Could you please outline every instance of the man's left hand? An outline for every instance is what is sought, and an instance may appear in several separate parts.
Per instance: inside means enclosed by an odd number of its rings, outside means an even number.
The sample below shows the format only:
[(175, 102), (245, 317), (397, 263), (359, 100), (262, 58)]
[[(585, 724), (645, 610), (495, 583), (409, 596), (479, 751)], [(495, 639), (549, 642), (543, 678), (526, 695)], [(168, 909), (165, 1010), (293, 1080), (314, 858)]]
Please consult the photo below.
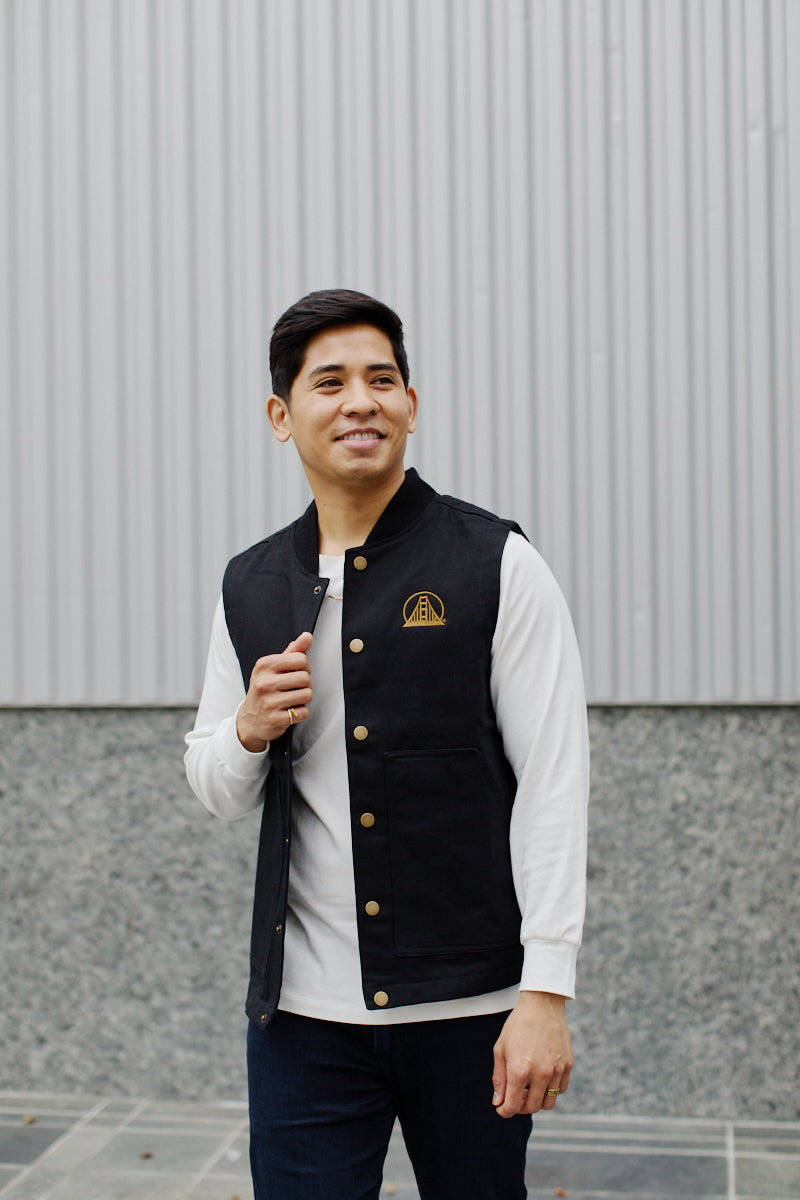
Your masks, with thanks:
[(494, 1047), (493, 1102), (500, 1116), (506, 1118), (519, 1114), (531, 1114), (543, 1109), (554, 1109), (558, 1096), (567, 1091), (573, 1060), (570, 1035), (565, 1014), (565, 997), (543, 992), (521, 991), (518, 1003), (509, 1015)]

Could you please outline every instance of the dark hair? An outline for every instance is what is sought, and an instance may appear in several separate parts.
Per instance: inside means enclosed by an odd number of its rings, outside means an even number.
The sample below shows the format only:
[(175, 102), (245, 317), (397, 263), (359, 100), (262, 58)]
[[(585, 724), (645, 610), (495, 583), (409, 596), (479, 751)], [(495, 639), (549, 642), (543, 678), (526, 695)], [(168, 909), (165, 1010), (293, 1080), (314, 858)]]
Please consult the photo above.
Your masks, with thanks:
[(363, 293), (341, 289), (333, 289), (313, 292), (299, 300), (283, 313), (274, 326), (270, 343), (270, 366), (273, 392), (288, 403), (291, 388), (302, 368), (309, 342), (326, 329), (350, 325), (370, 325), (382, 331), (391, 343), (395, 360), (406, 388), (409, 382), (409, 370), (404, 344), (402, 323), (398, 315), (385, 304)]

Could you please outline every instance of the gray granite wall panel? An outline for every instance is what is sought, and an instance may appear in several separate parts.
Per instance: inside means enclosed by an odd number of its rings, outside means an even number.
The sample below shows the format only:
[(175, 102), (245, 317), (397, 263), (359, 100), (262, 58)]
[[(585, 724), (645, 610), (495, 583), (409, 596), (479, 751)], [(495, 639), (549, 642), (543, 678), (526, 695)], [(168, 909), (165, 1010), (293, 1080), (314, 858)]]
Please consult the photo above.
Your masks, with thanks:
[[(181, 757), (190, 711), (156, 710), (0, 710), (0, 836), (2, 847), (0, 950), (0, 1088), (195, 1098), (244, 1097), (244, 994), (258, 817), (227, 825), (207, 815), (184, 783)], [(800, 708), (594, 708), (590, 714), (593, 762), (589, 905), (576, 1002), (570, 1006), (577, 1066), (563, 1108), (586, 1113), (793, 1119), (800, 1117), (798, 1054), (800, 1020), (798, 854)]]

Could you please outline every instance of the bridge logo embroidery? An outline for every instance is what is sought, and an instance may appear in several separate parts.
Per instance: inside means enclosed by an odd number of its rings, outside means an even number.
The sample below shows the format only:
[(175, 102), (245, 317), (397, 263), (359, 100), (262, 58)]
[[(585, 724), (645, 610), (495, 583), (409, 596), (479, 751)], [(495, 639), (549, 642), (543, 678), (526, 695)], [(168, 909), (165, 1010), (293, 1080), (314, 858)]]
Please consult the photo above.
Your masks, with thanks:
[(403, 608), (403, 628), (427, 626), (443, 626), (446, 622), (443, 601), (435, 593), (423, 591), (414, 594), (407, 599)]

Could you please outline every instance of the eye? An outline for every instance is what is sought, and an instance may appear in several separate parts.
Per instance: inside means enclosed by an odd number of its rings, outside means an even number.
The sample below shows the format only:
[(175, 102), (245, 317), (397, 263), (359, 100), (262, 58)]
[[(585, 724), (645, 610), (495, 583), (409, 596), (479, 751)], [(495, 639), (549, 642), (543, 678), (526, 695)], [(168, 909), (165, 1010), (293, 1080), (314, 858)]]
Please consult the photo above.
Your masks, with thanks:
[(373, 380), (373, 385), (384, 386), (394, 386), (395, 382), (393, 377), (388, 375), (379, 377)]
[(317, 388), (332, 389), (341, 386), (341, 381), (334, 377), (322, 379), (317, 385)]

